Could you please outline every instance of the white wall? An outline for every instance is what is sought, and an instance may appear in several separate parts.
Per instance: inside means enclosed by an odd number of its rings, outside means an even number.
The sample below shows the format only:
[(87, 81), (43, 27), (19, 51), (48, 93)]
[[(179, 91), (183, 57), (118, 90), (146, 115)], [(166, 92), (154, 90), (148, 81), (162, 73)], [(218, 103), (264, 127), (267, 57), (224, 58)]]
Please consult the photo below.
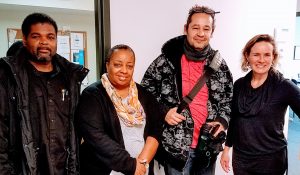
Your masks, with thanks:
[(295, 33), (295, 46), (300, 46), (300, 16), (296, 17), (296, 29), (297, 29)]
[(71, 31), (87, 31), (87, 67), (91, 70), (87, 78), (90, 84), (96, 81), (96, 64), (95, 66), (96, 59), (95, 32), (95, 28), (94, 11), (86, 11), (62, 9), (52, 8), (25, 6), (18, 6), (2, 4), (0, 2), (0, 57), (5, 56), (6, 52), (8, 48), (7, 28), (21, 28), (22, 20), (29, 14), (35, 12), (43, 12), (51, 16), (57, 23), (59, 31), (60, 29), (61, 31), (63, 26), (69, 26)]
[[(166, 0), (162, 1), (158, 0), (147, 1), (133, 0), (120, 1), (116, 0), (111, 0), (111, 31), (112, 45), (122, 43), (129, 44), (135, 50), (137, 57), (137, 63), (134, 77), (137, 82), (140, 81), (146, 69), (153, 59), (159, 55), (161, 47), (164, 42), (172, 37), (183, 34), (183, 26), (185, 22), (189, 8), (196, 4), (202, 4), (210, 6), (217, 11), (221, 11), (221, 13), (216, 15), (216, 29), (211, 43), (212, 47), (219, 50), (229, 65), (235, 79), (243, 75), (240, 69), (240, 54), (243, 47), (248, 40), (256, 34), (261, 33), (267, 33), (273, 35), (275, 28), (288, 28), (289, 30), (287, 37), (288, 44), (285, 57), (282, 64), (288, 63), (292, 59), (295, 24), (296, 0), (284, 1), (286, 0), (259, 0), (245, 1), (233, 0), (229, 1), (221, 0), (196, 0), (192, 1), (172, 0)], [(294, 72), (291, 70), (284, 69), (286, 76), (290, 77)], [(295, 67), (298, 65), (293, 63), (286, 66), (287, 67), (291, 66)]]
[[(220, 50), (222, 55), (227, 62), (231, 70), (235, 80), (245, 74), (240, 69), (240, 65), (241, 51), (246, 42), (256, 34), (263, 33), (274, 35), (274, 30), (286, 29), (289, 31), (284, 33), (284, 41), (280, 45), (283, 54), (279, 68), (284, 74), (288, 78), (296, 76), (299, 71), (300, 61), (293, 61), (293, 49), (295, 32), (296, 0), (253, 0), (249, 1), (231, 0), (195, 0), (191, 1), (175, 0), (154, 0), (150, 1), (132, 0), (121, 1), (117, 0), (111, 0), (111, 40), (112, 45), (123, 43), (128, 44), (135, 50), (137, 59), (136, 64), (134, 78), (139, 83), (145, 71), (149, 65), (160, 53), (161, 46), (164, 42), (172, 37), (183, 34), (183, 28), (189, 8), (196, 4), (207, 5), (222, 13), (216, 15), (216, 29), (211, 44), (214, 49)], [(224, 174), (219, 165), (219, 161), (217, 161), (217, 170), (216, 175)]]
[[(189, 8), (195, 4), (202, 4), (210, 6), (217, 11), (221, 11), (221, 13), (216, 15), (216, 29), (211, 43), (212, 47), (221, 51), (222, 55), (227, 62), (233, 74), (234, 80), (245, 74), (240, 71), (240, 56), (241, 50), (245, 43), (256, 34), (263, 33), (273, 34), (275, 28), (287, 28), (289, 31), (286, 36), (286, 42), (284, 45), (284, 56), (281, 60), (281, 69), (284, 73), (286, 77), (293, 77), (297, 75), (300, 61), (292, 61), (295, 27), (296, 0), (254, 0), (250, 1), (230, 0), (195, 0), (191, 1), (181, 0), (154, 0), (150, 1), (132, 0), (121, 1), (119, 0), (110, 0), (111, 10), (111, 40), (112, 45), (122, 43), (129, 44), (136, 51), (137, 61), (134, 77), (137, 82), (140, 82), (145, 70), (153, 60), (159, 55), (162, 44), (167, 40), (178, 35), (183, 34), (183, 26), (185, 22)], [(57, 21), (59, 27), (66, 25), (71, 27), (71, 30), (82, 30), (88, 32), (88, 68), (92, 71), (88, 74), (90, 83), (96, 81), (95, 48), (94, 16), (88, 13), (94, 10), (93, 4), (93, 0), (54, 0), (50, 1), (42, 0), (0, 0), (0, 8), (5, 4), (15, 4), (72, 9), (88, 12), (77, 14), (73, 11), (71, 14), (54, 11), (47, 13)], [(21, 10), (0, 9), (0, 56), (4, 55), (7, 49), (7, 35), (6, 28), (11, 27), (20, 28), (22, 20), (30, 12)], [(218, 165), (216, 175), (224, 174)], [(36, 11), (40, 7), (35, 7)]]

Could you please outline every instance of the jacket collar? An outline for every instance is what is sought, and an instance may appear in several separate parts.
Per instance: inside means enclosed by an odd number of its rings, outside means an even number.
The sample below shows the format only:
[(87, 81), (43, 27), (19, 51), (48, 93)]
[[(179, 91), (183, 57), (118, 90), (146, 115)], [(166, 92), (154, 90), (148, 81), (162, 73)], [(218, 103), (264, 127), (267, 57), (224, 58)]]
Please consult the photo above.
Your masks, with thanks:
[(175, 65), (178, 65), (178, 61), (182, 56), (182, 55), (184, 52), (184, 41), (186, 37), (186, 35), (183, 35), (176, 37), (169, 40), (163, 45), (161, 50), (162, 52), (169, 61), (176, 67), (178, 67)]
[[(57, 66), (64, 72), (71, 73), (67, 76), (74, 76), (74, 74), (76, 74), (75, 76), (77, 81), (82, 81), (89, 71), (88, 69), (81, 65), (72, 63), (57, 54), (55, 54), (52, 59), (56, 62)], [(23, 47), (17, 52), (16, 56), (9, 57), (5, 57), (3, 58), (6, 63), (10, 66), (10, 68), (14, 74), (18, 74), (21, 72), (19, 71), (25, 70), (25, 61), (27, 61), (27, 58), (26, 58), (28, 54), (26, 48)]]
[[(178, 36), (167, 41), (162, 47), (161, 51), (164, 56), (170, 61), (175, 68), (179, 68), (177, 67), (180, 66), (180, 62), (181, 58), (184, 53), (184, 41), (186, 37), (186, 35), (180, 35), (182, 36)], [(205, 66), (208, 66), (211, 62), (216, 51), (212, 49), (209, 55), (205, 64)]]

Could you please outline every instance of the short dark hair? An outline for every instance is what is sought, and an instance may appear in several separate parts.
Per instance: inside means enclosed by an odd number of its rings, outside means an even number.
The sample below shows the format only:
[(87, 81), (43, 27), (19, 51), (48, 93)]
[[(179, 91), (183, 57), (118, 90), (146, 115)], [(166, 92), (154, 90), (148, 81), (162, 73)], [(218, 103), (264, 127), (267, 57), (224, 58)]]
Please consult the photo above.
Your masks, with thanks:
[(200, 6), (196, 5), (192, 7), (189, 11), (187, 20), (186, 24), (186, 28), (187, 30), (190, 23), (191, 23), (191, 19), (194, 14), (199, 13), (203, 13), (207, 14), (211, 16), (213, 20), (212, 27), (212, 32), (214, 32), (215, 26), (215, 15), (216, 13), (220, 13), (221, 12), (217, 12), (210, 8), (205, 6)]
[(109, 50), (105, 60), (106, 64), (107, 63), (109, 62), (114, 52), (119, 49), (122, 49), (131, 51), (133, 54), (135, 60), (135, 54), (133, 50), (130, 46), (123, 44), (119, 44), (117, 45), (116, 45)]
[(39, 23), (47, 23), (53, 26), (55, 30), (55, 31), (57, 35), (58, 28), (56, 22), (51, 17), (46, 14), (42, 13), (33, 13), (29, 15), (24, 19), (24, 20), (22, 24), (22, 31), (23, 35), (27, 38), (30, 32), (32, 24), (33, 25)]

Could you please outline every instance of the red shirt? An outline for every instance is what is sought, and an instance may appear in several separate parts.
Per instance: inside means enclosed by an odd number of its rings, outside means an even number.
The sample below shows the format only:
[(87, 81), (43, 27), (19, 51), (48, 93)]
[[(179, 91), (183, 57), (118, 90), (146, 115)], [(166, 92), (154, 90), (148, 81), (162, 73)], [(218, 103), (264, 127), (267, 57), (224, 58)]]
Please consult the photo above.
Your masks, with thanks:
[[(207, 84), (204, 84), (200, 91), (197, 94), (193, 100), (189, 105), (189, 106), (192, 116), (194, 123), (193, 142), (192, 140), (191, 148), (196, 148), (200, 131), (200, 128), (205, 121), (208, 115), (207, 105), (208, 97), (208, 89), (206, 85)], [(194, 86), (197, 81), (202, 74), (204, 69), (205, 61), (197, 61), (188, 60), (184, 54), (181, 59), (182, 79), (182, 92), (183, 96), (186, 96)]]

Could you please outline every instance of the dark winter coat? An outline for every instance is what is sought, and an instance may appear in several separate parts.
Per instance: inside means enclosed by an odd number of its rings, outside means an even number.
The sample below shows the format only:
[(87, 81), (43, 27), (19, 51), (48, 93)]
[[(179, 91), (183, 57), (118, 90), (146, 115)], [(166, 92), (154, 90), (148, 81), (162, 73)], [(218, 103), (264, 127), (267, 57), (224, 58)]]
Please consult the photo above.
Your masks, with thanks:
[[(33, 139), (33, 133), (36, 132), (33, 128), (29, 113), (29, 100), (28, 75), (25, 64), (26, 59), (22, 51), (13, 57), (5, 57), (0, 59), (0, 169), (1, 175), (12, 175), (14, 174), (35, 175), (39, 174), (37, 158), (38, 156), (38, 141)], [(71, 98), (71, 109), (69, 123), (70, 127), (69, 134), (69, 143), (66, 148), (68, 155), (65, 166), (66, 174), (77, 174), (78, 170), (77, 150), (75, 133), (74, 128), (74, 116), (75, 108), (79, 99), (81, 82), (87, 74), (88, 70), (82, 66), (68, 62), (66, 59), (56, 54), (53, 58), (63, 73), (68, 79), (67, 83), (70, 88)]]

